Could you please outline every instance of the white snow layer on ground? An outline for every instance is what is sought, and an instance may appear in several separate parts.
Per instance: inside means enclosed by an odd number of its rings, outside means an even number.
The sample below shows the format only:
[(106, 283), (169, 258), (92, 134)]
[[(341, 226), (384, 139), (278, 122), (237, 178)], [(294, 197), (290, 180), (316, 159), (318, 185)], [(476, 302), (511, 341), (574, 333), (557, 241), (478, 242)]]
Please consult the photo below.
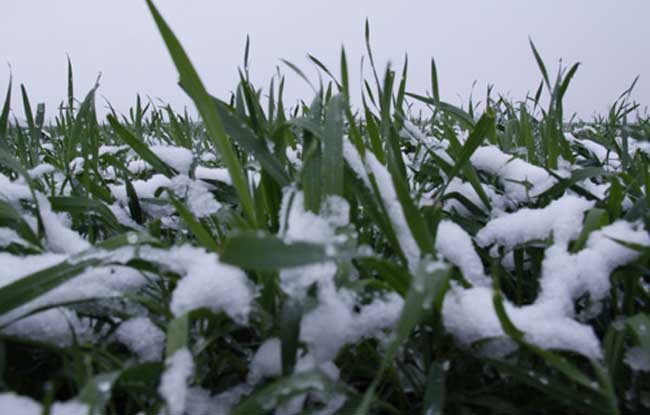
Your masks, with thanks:
[[(403, 301), (399, 296), (391, 294), (362, 307), (358, 313), (352, 311), (359, 301), (346, 289), (337, 289), (334, 284), (334, 278), (337, 268), (335, 261), (327, 262), (285, 269), (280, 272), (281, 288), (291, 297), (299, 300), (305, 298), (308, 288), (316, 282), (318, 289), (319, 305), (303, 317), (301, 328), (301, 339), (309, 345), (310, 352), (319, 363), (331, 360), (343, 345), (374, 334), (382, 329), (391, 327), (399, 315)], [(315, 243), (327, 244), (337, 241), (336, 229), (349, 224), (349, 207), (343, 198), (330, 196), (324, 203), (319, 216), (304, 209), (304, 194), (288, 189), (284, 195), (280, 213), (281, 221), (280, 233), (286, 241), (305, 241)]]
[[(465, 197), (476, 206), (487, 213), (490, 213), (474, 188), (469, 182), (465, 182), (456, 177), (449, 182), (445, 192), (445, 196), (454, 193), (458, 193)], [(492, 208), (498, 212), (503, 211), (512, 206), (506, 198), (497, 194), (491, 186), (480, 184), (483, 190), (492, 204)], [(471, 212), (459, 201), (455, 199), (449, 198), (444, 201), (444, 206), (445, 210), (454, 210), (463, 217), (472, 216)], [(423, 197), (423, 205), (427, 202), (432, 203)]]
[(282, 372), (281, 345), (280, 340), (276, 338), (272, 338), (267, 340), (259, 347), (249, 365), (248, 382), (253, 385), (259, 383), (263, 378), (280, 376)]
[(217, 415), (230, 413), (231, 408), (237, 404), (242, 398), (248, 395), (252, 392), (252, 387), (247, 384), (243, 384), (232, 388), (213, 397), (210, 391), (197, 387), (192, 387), (188, 388), (185, 406), (186, 413), (193, 415)]
[(114, 334), (116, 340), (127, 346), (131, 351), (135, 353), (140, 362), (151, 362), (160, 360), (163, 352), (166, 337), (164, 332), (152, 323), (150, 319), (145, 317), (135, 317), (124, 322), (120, 325)]
[(550, 203), (544, 209), (533, 209), (523, 208), (513, 213), (507, 214), (488, 222), (486, 226), (480, 230), (476, 236), (477, 243), (481, 246), (485, 246), (496, 243), (510, 249), (516, 246), (532, 240), (542, 240), (552, 236), (557, 241), (562, 241), (566, 242), (577, 237), (581, 230), (584, 212), (592, 208), (595, 203), (575, 196), (566, 195)]
[(155, 155), (168, 165), (182, 174), (188, 174), (190, 170), (193, 160), (192, 152), (188, 149), (182, 147), (165, 145), (152, 145), (148, 147)]
[(172, 312), (177, 316), (198, 308), (207, 308), (217, 313), (224, 312), (239, 323), (246, 323), (255, 293), (244, 272), (240, 269), (220, 262), (216, 254), (207, 252), (205, 249), (184, 245), (165, 250), (161, 250), (148, 247), (141, 247), (139, 254), (142, 258), (163, 264), (173, 271), (183, 276), (178, 282), (172, 296), (170, 307)]
[[(281, 344), (279, 339), (271, 338), (264, 342), (258, 349), (253, 358), (249, 368), (249, 374), (246, 385), (241, 385), (231, 390), (236, 393), (247, 388), (251, 389), (264, 378), (280, 376), (282, 371), (281, 362)], [(338, 409), (345, 403), (346, 396), (337, 394), (331, 397), (327, 397), (317, 391), (309, 394), (305, 393), (294, 397), (277, 409), (275, 414), (295, 414), (300, 413), (305, 400), (309, 395), (322, 402), (326, 403), (326, 407), (317, 413), (321, 415), (335, 414)], [(295, 367), (295, 372), (299, 373), (316, 368), (320, 370), (334, 382), (339, 378), (340, 372), (331, 360), (318, 362), (311, 353), (299, 357)], [(231, 401), (230, 406), (236, 403)]]
[(43, 409), (39, 403), (28, 397), (20, 396), (10, 392), (6, 392), (4, 393), (0, 393), (0, 413), (4, 414), (19, 415), (42, 415)]
[(44, 163), (39, 165), (38, 165), (28, 171), (29, 176), (33, 179), (37, 179), (46, 174), (52, 173), (55, 172), (55, 167), (48, 163)]
[[(13, 415), (43, 415), (43, 410), (41, 404), (28, 397), (20, 396), (10, 392), (0, 393), (0, 414)], [(88, 405), (75, 400), (71, 400), (66, 402), (54, 402), (51, 407), (49, 413), (51, 415), (87, 415), (90, 409)]]
[[(403, 299), (394, 293), (376, 298), (370, 304), (362, 305), (351, 290), (336, 287), (334, 277), (338, 268), (334, 260), (320, 263), (280, 270), (281, 289), (292, 298), (302, 302), (306, 297), (308, 288), (316, 283), (318, 290), (318, 305), (303, 316), (301, 323), (300, 338), (308, 347), (309, 352), (298, 359), (295, 369), (297, 373), (318, 367), (333, 379), (338, 379), (338, 370), (332, 361), (342, 347), (365, 337), (375, 336), (395, 324), (403, 306)], [(346, 236), (337, 234), (338, 229), (349, 224), (349, 205), (341, 197), (329, 196), (322, 205), (318, 215), (306, 210), (304, 206), (304, 194), (288, 187), (284, 194), (280, 211), (280, 234), (286, 242), (303, 241), (325, 245), (328, 251), (335, 251), (338, 244), (345, 242)], [(254, 384), (266, 377), (281, 375), (280, 342), (276, 339), (270, 339), (260, 346), (251, 363), (248, 384)], [(308, 395), (304, 394), (293, 398), (275, 413), (298, 413)], [(327, 405), (322, 414), (334, 413), (345, 401), (345, 396), (335, 396)], [(313, 398), (323, 401), (324, 397), (312, 393)]]
[[(18, 307), (11, 311), (0, 316), (0, 323), (5, 324), (40, 308), (71, 302), (114, 297), (122, 298), (124, 294), (138, 289), (146, 284), (146, 280), (141, 273), (131, 268), (115, 265), (90, 268), (70, 280), (29, 302)], [(3, 333), (49, 342), (62, 346), (70, 344), (72, 337), (71, 329), (81, 340), (90, 340), (92, 331), (88, 321), (79, 319), (73, 311), (58, 307), (20, 319), (3, 329)], [(47, 254), (18, 257), (5, 253), (0, 253), (0, 262), (12, 266), (0, 268), (0, 286), (5, 286), (25, 276), (63, 261), (65, 257), (61, 255)]]
[(212, 168), (201, 166), (197, 166), (195, 170), (194, 174), (197, 179), (210, 180), (214, 180), (223, 182), (227, 184), (232, 184), (232, 180), (228, 171), (226, 168)]
[(122, 151), (126, 151), (130, 150), (130, 146), (125, 144), (124, 145), (120, 145), (116, 146), (112, 145), (101, 145), (98, 150), (98, 154), (101, 158), (102, 155), (109, 154), (114, 154), (118, 153)]
[[(304, 206), (304, 192), (296, 192), (289, 187), (285, 191), (282, 201), (280, 212), (280, 218), (281, 224), (279, 233), (287, 243), (299, 241), (316, 243), (327, 245), (332, 249), (336, 249), (333, 244), (340, 238), (336, 235), (337, 228), (347, 225), (349, 221), (349, 207), (346, 200), (332, 195), (324, 202), (319, 215), (306, 210)], [(332, 285), (334, 275), (336, 271), (336, 265), (333, 260), (324, 262), (297, 267), (282, 269), (280, 273), (280, 280), (283, 291), (293, 298), (301, 299), (305, 297), (308, 289), (312, 284), (316, 283), (321, 287)]]
[(301, 322), (300, 339), (309, 346), (309, 350), (318, 364), (332, 360), (344, 345), (355, 342), (363, 338), (374, 336), (384, 329), (393, 327), (399, 317), (403, 306), (403, 300), (398, 294), (391, 293), (382, 298), (377, 298), (371, 303), (362, 307), (359, 312), (355, 312), (354, 308), (357, 302), (352, 293), (344, 289), (339, 289), (337, 293), (331, 290), (319, 290), (319, 306), (304, 316)]
[(87, 404), (73, 399), (69, 401), (63, 402), (55, 402), (50, 409), (50, 415), (86, 415), (90, 413), (90, 408)]
[[(571, 350), (596, 359), (602, 355), (599, 342), (591, 327), (577, 322), (574, 318), (573, 301), (585, 293), (589, 293), (593, 301), (600, 301), (610, 288), (609, 276), (618, 267), (638, 258), (638, 253), (612, 240), (616, 239), (643, 245), (650, 245), (650, 237), (640, 225), (622, 221), (618, 221), (590, 234), (584, 249), (574, 254), (567, 252), (569, 241), (577, 237), (582, 227), (582, 215), (594, 204), (574, 196), (565, 196), (542, 209), (523, 209), (490, 221), (476, 236), (478, 244), (484, 246), (494, 243), (510, 249), (519, 244), (553, 235), (553, 243), (546, 251), (542, 266), (541, 287), (540, 293), (535, 303), (518, 308), (505, 300), (505, 309), (514, 324), (525, 333), (528, 341), (543, 348)], [(455, 285), (445, 299), (443, 306), (444, 325), (461, 343), (468, 344), (481, 339), (505, 335), (493, 307), (493, 290), (482, 285), (467, 290)]]
[(442, 220), (438, 227), (435, 246), (436, 250), (451, 263), (459, 267), (465, 279), (473, 285), (478, 286), (491, 286), (491, 281), (485, 276), (482, 262), (473, 245), (470, 235), (462, 228), (454, 222), (447, 220)]
[(18, 244), (27, 246), (30, 245), (13, 230), (9, 228), (0, 228), (0, 247), (6, 247), (12, 244)]
[[(204, 307), (216, 312), (224, 312), (240, 324), (247, 321), (255, 293), (244, 272), (237, 268), (220, 263), (217, 255), (198, 248), (186, 245), (164, 250), (143, 246), (138, 249), (136, 254), (132, 247), (113, 253), (91, 253), (90, 256), (110, 255), (112, 261), (125, 263), (135, 256), (160, 264), (182, 276), (173, 292), (170, 308), (176, 316), (191, 310)], [(0, 323), (6, 324), (39, 308), (65, 303), (85, 300), (116, 297), (121, 298), (124, 294), (139, 289), (147, 283), (145, 276), (135, 269), (118, 265), (90, 267), (78, 276), (64, 283), (45, 294), (1, 316)], [(57, 307), (23, 318), (2, 329), (3, 333), (52, 343), (61, 346), (70, 345), (74, 333), (80, 341), (91, 341), (94, 337), (90, 321), (86, 319), (79, 319), (75, 313), (67, 308)], [(64, 261), (69, 257), (62, 254), (45, 254), (20, 257), (0, 252), (0, 263), (8, 265), (0, 269), (0, 286), (4, 286), (28, 275)], [(152, 344), (147, 347), (130, 343), (124, 337), (119, 340), (125, 342), (143, 360), (149, 360), (157, 346)], [(160, 340), (160, 335), (154, 327), (149, 327), (148, 332)], [(128, 332), (129, 324), (137, 324), (143, 329), (143, 320), (138, 323), (128, 323), (123, 330)]]
[(166, 369), (162, 375), (158, 391), (165, 401), (170, 415), (183, 415), (185, 410), (186, 400), (188, 389), (187, 383), (193, 374), (194, 370), (194, 362), (191, 352), (186, 348), (181, 348), (166, 360)]
[(11, 181), (8, 177), (1, 173), (0, 174), (0, 197), (11, 204), (16, 207), (17, 202), (22, 199), (30, 200), (32, 197), (29, 187), (21, 180)]
[[(556, 183), (556, 179), (550, 175), (547, 171), (542, 168), (529, 163), (512, 155), (503, 152), (496, 146), (490, 145), (477, 148), (470, 159), (473, 166), (477, 169), (488, 173), (497, 176), (508, 197), (519, 203), (527, 202), (529, 199), (539, 195), (550, 188)], [(528, 191), (522, 182), (528, 182), (530, 187)]]
[(36, 198), (38, 202), (40, 214), (47, 239), (47, 246), (52, 252), (59, 253), (76, 254), (89, 248), (90, 244), (86, 241), (77, 233), (69, 228), (63, 223), (62, 216), (58, 215), (51, 210), (51, 205), (48, 199), (40, 193), (36, 193)]
[[(193, 214), (200, 218), (210, 215), (218, 211), (222, 205), (218, 202), (210, 191), (212, 187), (206, 183), (200, 180), (194, 180), (183, 174), (177, 175), (170, 179), (163, 175), (159, 174), (155, 174), (149, 180), (136, 180), (132, 182), (133, 187), (140, 200), (142, 208), (149, 214), (155, 217), (161, 217), (170, 215), (175, 211), (172, 205), (168, 204), (162, 206), (158, 204), (147, 203), (146, 199), (155, 199), (155, 195), (157, 190), (163, 187), (169, 188), (178, 197), (186, 201), (186, 205)], [(128, 203), (128, 197), (125, 184), (116, 185), (109, 184), (112, 193), (121, 203), (125, 207)], [(163, 193), (158, 196), (163, 200), (167, 200), (167, 195)]]

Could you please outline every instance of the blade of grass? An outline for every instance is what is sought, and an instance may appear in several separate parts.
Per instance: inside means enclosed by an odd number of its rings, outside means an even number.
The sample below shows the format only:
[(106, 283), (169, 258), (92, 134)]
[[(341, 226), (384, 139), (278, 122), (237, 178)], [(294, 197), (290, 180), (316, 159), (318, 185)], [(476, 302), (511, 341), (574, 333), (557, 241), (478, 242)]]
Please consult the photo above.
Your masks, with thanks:
[(11, 106), (12, 77), (10, 76), (7, 92), (4, 102), (2, 110), (0, 114), (0, 139), (5, 139), (7, 134), (8, 122), (9, 114)]
[(208, 250), (214, 252), (219, 252), (219, 246), (212, 235), (190, 211), (185, 205), (178, 200), (170, 190), (166, 191), (172, 204), (190, 230), (195, 236), (200, 245), (204, 246)]
[(179, 73), (181, 82), (194, 102), (205, 124), (209, 137), (219, 152), (228, 170), (246, 216), (253, 226), (257, 227), (253, 200), (248, 185), (248, 180), (223, 127), (219, 114), (197, 73), (180, 43), (151, 0), (147, 0), (147, 4), (177, 69)]
[(280, 327), (281, 354), (282, 364), (282, 372), (283, 376), (287, 376), (293, 373), (298, 355), (298, 351), (300, 330), (300, 325), (303, 311), (300, 303), (291, 299), (287, 299), (283, 305), (281, 316)]
[(114, 116), (109, 114), (107, 118), (110, 125), (120, 138), (134, 150), (142, 159), (153, 167), (155, 171), (170, 178), (178, 174), (173, 168), (168, 165), (149, 149), (148, 145), (142, 141), (133, 133), (119, 122)]
[(90, 259), (74, 263), (63, 262), (28, 275), (0, 288), (0, 315), (7, 313), (28, 302), (35, 299), (58, 286), (82, 273), (88, 268), (99, 263), (99, 259)]
[(252, 130), (234, 113), (230, 111), (224, 103), (215, 98), (213, 98), (226, 133), (245, 150), (249, 152), (259, 161), (261, 165), (269, 174), (281, 187), (285, 187), (290, 183), (290, 179), (279, 161), (273, 156), (264, 143), (263, 138), (258, 138)]
[(545, 65), (532, 40), (533, 39), (529, 38), (529, 43), (534, 55), (534, 56), (539, 68), (542, 73), (544, 81), (548, 87), (549, 91), (552, 89), (551, 86), (549, 79), (548, 73)]
[(177, 317), (170, 321), (167, 326), (167, 336), (165, 352), (165, 357), (170, 357), (179, 350), (187, 346), (189, 342), (189, 334), (190, 322), (189, 313), (186, 313)]
[(341, 94), (331, 99), (327, 107), (325, 123), (323, 132), (322, 149), (321, 175), (322, 181), (322, 191), (323, 195), (343, 195), (343, 114), (344, 98)]
[[(281, 239), (273, 236), (261, 236), (251, 233), (242, 233), (242, 234), (230, 237), (225, 243), (220, 257), (221, 261), (247, 269), (261, 271), (267, 271), (300, 266), (336, 259), (352, 257), (356, 254), (349, 252), (340, 252), (333, 254), (328, 254), (326, 248), (322, 245), (306, 242), (285, 242)], [(251, 255), (251, 252), (256, 252), (256, 255)]]
[(426, 304), (427, 302), (436, 303), (441, 303), (440, 299), (445, 293), (450, 275), (449, 269), (437, 266), (427, 269), (432, 265), (422, 260), (413, 278), (398, 321), (392, 333), (389, 345), (382, 360), (381, 365), (375, 376), (373, 381), (367, 390), (361, 403), (355, 411), (355, 415), (366, 415), (370, 410), (376, 389), (383, 374), (392, 363), (400, 346), (408, 337), (413, 329), (421, 320), (424, 310), (430, 308), (431, 304)]

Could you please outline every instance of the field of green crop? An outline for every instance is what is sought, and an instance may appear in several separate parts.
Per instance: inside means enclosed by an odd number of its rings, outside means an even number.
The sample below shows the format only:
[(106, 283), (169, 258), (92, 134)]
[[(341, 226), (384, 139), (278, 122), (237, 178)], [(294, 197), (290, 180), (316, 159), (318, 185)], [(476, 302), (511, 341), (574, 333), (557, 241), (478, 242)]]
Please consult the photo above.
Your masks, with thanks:
[[(534, 94), (514, 103), (489, 90), (480, 105), (470, 102), (461, 108), (440, 100), (435, 63), (431, 62), (431, 88), (422, 94), (409, 92), (406, 61), (400, 70), (375, 68), (366, 24), (367, 63), (373, 72), (359, 93), (351, 92), (345, 52), (335, 70), (310, 57), (323, 76), (314, 96), (295, 104), (283, 102), (284, 78), (280, 73), (264, 89), (253, 85), (248, 74), (248, 44), (238, 86), (223, 100), (209, 95), (175, 35), (148, 0), (153, 17), (179, 73), (180, 85), (195, 103), (200, 119), (139, 99), (127, 116), (113, 111), (103, 120), (96, 115), (96, 87), (78, 100), (69, 65), (68, 96), (52, 115), (40, 104), (33, 108), (23, 85), (21, 104), (11, 103), (11, 80), (0, 117), (0, 413), (13, 415), (142, 414), (180, 415), (243, 414), (640, 414), (650, 412), (650, 121), (640, 116), (628, 90), (615, 100), (608, 114), (589, 121), (567, 120), (562, 100), (579, 65), (550, 74), (531, 41), (542, 79)], [(310, 82), (298, 67), (286, 61), (287, 67)], [(24, 124), (11, 114), (25, 111)], [(411, 111), (415, 102), (426, 110)], [(361, 106), (350, 104), (360, 94)]]

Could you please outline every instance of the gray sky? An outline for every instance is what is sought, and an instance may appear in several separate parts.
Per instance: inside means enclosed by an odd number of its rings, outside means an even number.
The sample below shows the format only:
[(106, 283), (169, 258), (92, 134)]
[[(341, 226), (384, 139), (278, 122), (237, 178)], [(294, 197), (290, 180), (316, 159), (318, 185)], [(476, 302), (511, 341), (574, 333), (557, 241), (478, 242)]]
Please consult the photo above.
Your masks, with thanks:
[[(388, 59), (401, 69), (404, 53), (409, 53), (409, 91), (423, 93), (430, 88), (429, 60), (433, 56), (437, 61), (442, 99), (457, 104), (466, 103), (475, 80), (474, 99), (483, 99), (487, 82), (516, 100), (535, 90), (541, 77), (527, 42), (531, 35), (552, 74), (561, 58), (567, 66), (577, 61), (583, 63), (567, 95), (565, 109), (585, 117), (604, 110), (640, 74), (633, 97), (644, 106), (650, 103), (650, 24), (650, 3), (646, 0), (612, 1), (597, 0), (493, 1), (470, 0), (438, 1), (331, 0), (327, 1), (259, 1), (157, 0), (157, 5), (183, 44), (211, 93), (224, 98), (237, 84), (237, 67), (242, 64), (246, 33), (251, 35), (251, 76), (258, 87), (266, 87), (282, 57), (297, 64), (316, 81), (315, 69), (304, 57), (311, 52), (338, 74), (340, 45), (346, 46), (352, 79), (358, 92), (359, 61), (364, 49), (364, 20), (370, 18), (374, 53), (382, 69)], [(91, 88), (98, 73), (102, 73), (100, 96), (106, 97), (121, 112), (134, 105), (136, 93), (164, 100), (178, 109), (191, 104), (176, 85), (177, 75), (143, 0), (2, 0), (0, 19), (0, 60), (11, 63), (15, 84), (25, 83), (33, 104), (45, 101), (49, 114), (66, 95), (66, 52), (70, 55), (74, 66), (76, 94), (79, 99)], [(284, 67), (288, 80), (288, 99), (311, 98), (310, 88)], [(3, 95), (9, 78), (9, 66), (0, 64), (0, 90)], [(18, 91), (15, 87), (13, 108), (22, 117)]]

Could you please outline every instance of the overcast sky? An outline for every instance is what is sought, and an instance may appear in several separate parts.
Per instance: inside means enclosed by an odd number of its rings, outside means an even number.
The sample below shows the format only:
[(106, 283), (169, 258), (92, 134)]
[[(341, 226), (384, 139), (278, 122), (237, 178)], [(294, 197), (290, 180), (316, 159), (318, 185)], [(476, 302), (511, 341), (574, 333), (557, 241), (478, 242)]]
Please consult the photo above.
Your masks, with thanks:
[[(304, 57), (310, 52), (338, 73), (340, 46), (346, 45), (352, 78), (358, 94), (359, 62), (364, 49), (364, 20), (370, 19), (374, 53), (382, 68), (389, 60), (400, 69), (405, 52), (409, 57), (409, 91), (423, 93), (430, 89), (429, 58), (437, 59), (441, 98), (456, 104), (466, 103), (475, 80), (474, 98), (483, 99), (487, 83), (495, 84), (495, 90), (519, 100), (535, 89), (541, 78), (527, 41), (531, 36), (551, 72), (555, 72), (560, 59), (567, 65), (577, 61), (583, 63), (566, 97), (565, 108), (588, 119), (594, 112), (602, 112), (640, 74), (634, 97), (644, 106), (650, 103), (650, 2), (646, 0), (612, 1), (596, 0), (494, 1), (470, 0), (388, 1), (378, 0), (278, 1), (157, 0), (157, 5), (183, 44), (211, 93), (224, 98), (237, 84), (237, 66), (241, 66), (246, 35), (251, 37), (252, 78), (258, 87), (267, 86), (282, 57), (297, 64), (316, 81), (315, 70)], [(128, 111), (137, 93), (170, 103), (179, 110), (190, 103), (176, 85), (177, 75), (143, 0), (3, 0), (0, 9), (0, 60), (10, 64), (16, 86), (24, 82), (33, 102), (45, 102), (50, 115), (66, 93), (66, 52), (73, 62), (77, 97), (81, 100), (101, 71), (100, 96), (107, 98), (119, 111)], [(288, 76), (288, 98), (311, 98), (310, 88), (295, 76)], [(7, 65), (0, 65), (0, 92), (6, 88), (10, 72)], [(18, 88), (15, 88), (13, 108), (21, 116)]]

